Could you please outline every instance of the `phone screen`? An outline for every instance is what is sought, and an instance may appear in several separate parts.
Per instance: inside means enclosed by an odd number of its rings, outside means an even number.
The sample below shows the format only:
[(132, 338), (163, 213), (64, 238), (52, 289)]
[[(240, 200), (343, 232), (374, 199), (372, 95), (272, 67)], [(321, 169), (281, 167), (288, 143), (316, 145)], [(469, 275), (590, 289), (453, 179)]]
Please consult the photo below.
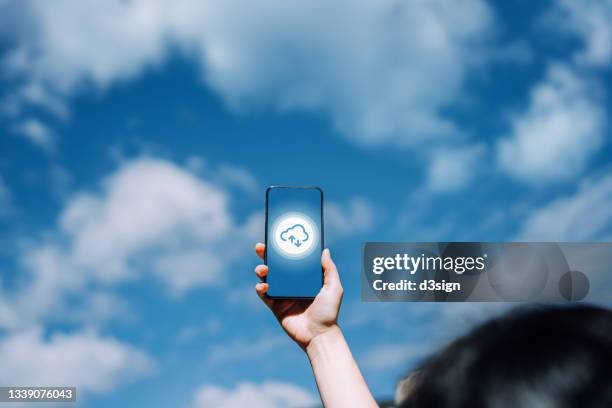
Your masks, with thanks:
[(316, 187), (269, 187), (266, 194), (266, 263), (270, 269), (266, 281), (269, 285), (268, 296), (275, 298), (315, 298), (322, 285), (322, 277), (321, 254), (323, 247), (323, 218), (322, 214), (323, 196), (322, 190)]

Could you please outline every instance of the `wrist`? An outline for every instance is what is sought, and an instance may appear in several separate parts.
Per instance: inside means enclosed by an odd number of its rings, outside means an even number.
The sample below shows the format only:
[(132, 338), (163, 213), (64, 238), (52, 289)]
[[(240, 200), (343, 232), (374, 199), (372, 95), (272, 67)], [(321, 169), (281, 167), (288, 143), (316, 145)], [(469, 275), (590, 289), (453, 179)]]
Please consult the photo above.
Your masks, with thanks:
[(313, 337), (304, 349), (311, 361), (322, 355), (324, 355), (329, 351), (334, 349), (338, 343), (345, 341), (340, 327), (336, 324), (335, 324), (322, 332)]

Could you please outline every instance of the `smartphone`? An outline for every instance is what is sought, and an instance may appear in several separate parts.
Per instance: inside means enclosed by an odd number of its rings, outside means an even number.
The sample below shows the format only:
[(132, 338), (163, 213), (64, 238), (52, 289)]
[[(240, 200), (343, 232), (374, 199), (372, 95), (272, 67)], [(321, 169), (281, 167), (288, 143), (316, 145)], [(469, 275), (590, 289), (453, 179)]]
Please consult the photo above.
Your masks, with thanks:
[(265, 220), (265, 240), (266, 248), (264, 261), (270, 270), (265, 280), (269, 285), (267, 296), (277, 299), (311, 299), (317, 295), (323, 283), (323, 272), (321, 262), (321, 254), (324, 247), (323, 218), (323, 190), (318, 187), (303, 187), (271, 186), (266, 191)]

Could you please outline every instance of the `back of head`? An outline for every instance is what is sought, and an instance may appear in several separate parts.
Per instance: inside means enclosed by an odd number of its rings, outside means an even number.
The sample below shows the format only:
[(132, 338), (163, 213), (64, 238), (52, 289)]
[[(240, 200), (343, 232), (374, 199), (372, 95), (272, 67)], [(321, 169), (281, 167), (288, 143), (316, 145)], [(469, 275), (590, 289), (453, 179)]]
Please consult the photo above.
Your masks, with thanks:
[(432, 356), (408, 378), (410, 391), (400, 405), (401, 408), (420, 407), (476, 408), (481, 407), (612, 407), (612, 311), (603, 308), (582, 305), (571, 307), (544, 307), (520, 309), (481, 325)]

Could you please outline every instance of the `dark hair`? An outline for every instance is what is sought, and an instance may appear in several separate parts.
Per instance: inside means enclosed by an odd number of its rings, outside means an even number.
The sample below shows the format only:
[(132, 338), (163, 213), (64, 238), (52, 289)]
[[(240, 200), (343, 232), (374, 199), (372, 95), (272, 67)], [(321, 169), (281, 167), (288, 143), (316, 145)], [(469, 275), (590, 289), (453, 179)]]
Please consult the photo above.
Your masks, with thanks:
[(410, 378), (410, 392), (398, 407), (402, 408), (425, 407), (471, 408), (486, 407), (612, 407), (612, 311), (600, 307), (580, 305), (571, 307), (550, 307), (523, 308), (480, 325), (465, 336), (455, 341), (425, 361)]

